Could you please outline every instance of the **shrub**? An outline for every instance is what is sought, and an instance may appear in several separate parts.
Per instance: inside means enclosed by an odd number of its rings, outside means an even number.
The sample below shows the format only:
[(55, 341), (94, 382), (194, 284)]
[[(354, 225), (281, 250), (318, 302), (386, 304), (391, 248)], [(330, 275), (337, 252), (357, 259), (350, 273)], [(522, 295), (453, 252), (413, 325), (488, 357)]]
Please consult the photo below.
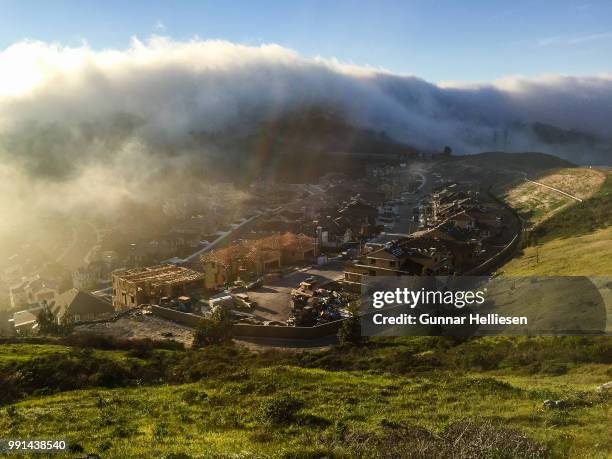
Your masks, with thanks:
[(344, 320), (338, 332), (338, 339), (341, 345), (360, 345), (364, 342), (362, 335), (358, 307), (356, 303), (351, 303), (348, 308), (350, 314), (348, 318)]
[(262, 403), (259, 414), (260, 420), (267, 424), (280, 425), (289, 424), (295, 420), (295, 416), (304, 406), (304, 402), (301, 400), (289, 394), (283, 394), (269, 399)]
[(568, 367), (566, 364), (557, 362), (543, 362), (541, 366), (541, 373), (549, 375), (557, 376), (565, 374), (568, 372)]
[(213, 311), (209, 317), (202, 319), (200, 325), (196, 331), (193, 343), (193, 347), (197, 348), (217, 344), (223, 344), (231, 341), (232, 333), (232, 322), (230, 312), (225, 308), (219, 307)]

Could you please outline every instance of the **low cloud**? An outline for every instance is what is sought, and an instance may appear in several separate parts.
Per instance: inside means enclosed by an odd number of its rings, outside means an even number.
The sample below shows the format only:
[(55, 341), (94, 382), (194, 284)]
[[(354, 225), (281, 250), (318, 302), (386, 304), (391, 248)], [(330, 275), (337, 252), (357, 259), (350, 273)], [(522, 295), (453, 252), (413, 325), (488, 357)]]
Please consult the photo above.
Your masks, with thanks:
[[(75, 47), (32, 41), (19, 42), (0, 52), (0, 156), (4, 173), (18, 183), (3, 198), (19, 203), (13, 189), (52, 193), (57, 203), (66, 204), (65, 194), (84, 187), (76, 202), (97, 199), (111, 205), (123, 196), (136, 194), (141, 184), (162, 169), (206, 160), (210, 152), (206, 145), (193, 143), (193, 133), (241, 132), (269, 118), (313, 106), (334, 107), (349, 117), (352, 123), (386, 132), (398, 139), (427, 150), (436, 150), (447, 144), (464, 154), (488, 150), (537, 150), (556, 153), (581, 161), (590, 160), (584, 149), (543, 144), (530, 127), (535, 123), (546, 123), (566, 131), (579, 131), (604, 143), (612, 141), (608, 122), (612, 117), (612, 75), (586, 77), (552, 76), (537, 78), (511, 77), (480, 85), (434, 84), (413, 76), (395, 75), (388, 71), (345, 64), (322, 58), (305, 58), (294, 51), (274, 44), (251, 47), (220, 41), (175, 41), (160, 36), (144, 42), (134, 39), (127, 49), (94, 50), (85, 44)], [(31, 205), (52, 205), (48, 195), (46, 199), (28, 198)], [(129, 177), (124, 173), (126, 163), (131, 164)], [(111, 194), (101, 191), (112, 187)]]

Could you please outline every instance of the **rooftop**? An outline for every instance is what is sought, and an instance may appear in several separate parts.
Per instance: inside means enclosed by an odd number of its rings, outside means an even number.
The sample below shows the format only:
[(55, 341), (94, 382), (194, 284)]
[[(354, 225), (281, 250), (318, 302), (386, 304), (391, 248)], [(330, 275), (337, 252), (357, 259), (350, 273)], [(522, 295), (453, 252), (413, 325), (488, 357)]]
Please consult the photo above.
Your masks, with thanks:
[(113, 273), (115, 276), (125, 281), (135, 283), (150, 283), (154, 288), (162, 285), (168, 285), (184, 283), (202, 279), (202, 274), (191, 269), (170, 264), (165, 264), (148, 267), (138, 268)]
[(226, 248), (209, 252), (202, 257), (202, 262), (215, 261), (227, 266), (234, 260), (241, 258), (245, 258), (254, 259), (262, 253), (277, 250), (308, 250), (314, 246), (314, 238), (301, 234), (296, 234), (288, 232), (284, 234), (275, 234), (261, 239), (251, 240), (242, 240)]

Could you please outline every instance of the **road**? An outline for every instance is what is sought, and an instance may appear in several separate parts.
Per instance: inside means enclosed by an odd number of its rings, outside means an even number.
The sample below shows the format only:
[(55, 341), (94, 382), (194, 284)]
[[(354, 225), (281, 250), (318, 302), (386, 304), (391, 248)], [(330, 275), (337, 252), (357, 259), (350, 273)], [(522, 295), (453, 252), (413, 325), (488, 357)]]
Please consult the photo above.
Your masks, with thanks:
[(416, 190), (408, 197), (405, 203), (399, 206), (399, 213), (398, 218), (393, 225), (391, 233), (386, 233), (401, 236), (406, 236), (418, 230), (418, 222), (413, 222), (413, 209), (427, 192), (426, 184), (428, 183), (425, 175), (419, 171), (411, 171), (411, 174), (418, 175), (421, 179), (420, 183)]

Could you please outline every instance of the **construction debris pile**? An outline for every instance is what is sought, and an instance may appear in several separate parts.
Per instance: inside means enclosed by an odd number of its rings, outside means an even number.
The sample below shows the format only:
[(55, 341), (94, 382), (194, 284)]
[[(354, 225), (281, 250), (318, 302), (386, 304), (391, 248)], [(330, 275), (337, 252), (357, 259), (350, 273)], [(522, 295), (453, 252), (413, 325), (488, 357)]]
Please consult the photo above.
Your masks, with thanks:
[(298, 288), (293, 290), (291, 294), (292, 310), (292, 314), (287, 321), (287, 325), (294, 326), (313, 326), (341, 319), (348, 316), (348, 312), (346, 308), (351, 299), (350, 294), (337, 289), (332, 285), (328, 285), (327, 288), (316, 288), (316, 282), (313, 278), (309, 278), (300, 284)]

